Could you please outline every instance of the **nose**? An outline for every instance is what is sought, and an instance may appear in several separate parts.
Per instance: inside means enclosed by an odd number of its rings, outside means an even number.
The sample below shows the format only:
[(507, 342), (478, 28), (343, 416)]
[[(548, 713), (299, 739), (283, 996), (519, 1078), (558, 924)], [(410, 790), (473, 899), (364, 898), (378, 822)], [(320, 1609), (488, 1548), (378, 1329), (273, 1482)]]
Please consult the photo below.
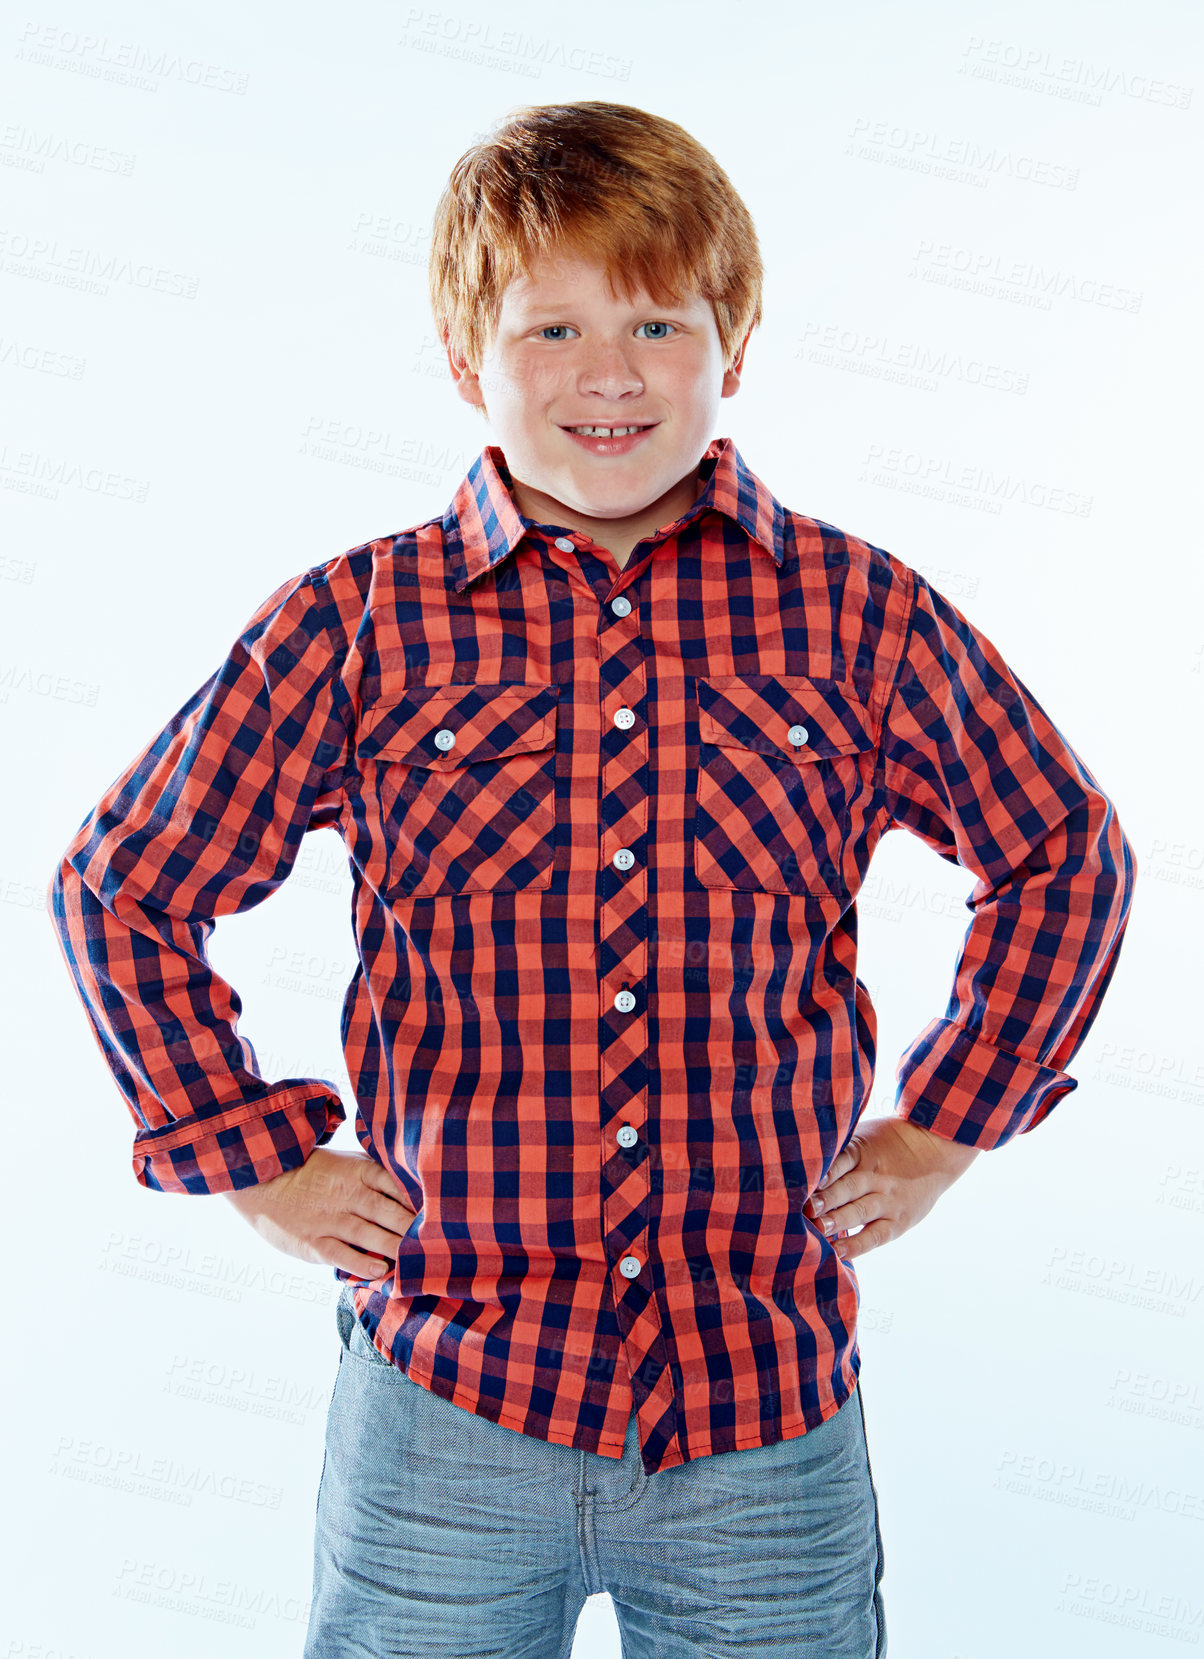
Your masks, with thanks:
[(643, 391), (644, 382), (634, 365), (629, 361), (619, 343), (598, 341), (593, 344), (578, 368), (578, 382), (580, 391), (613, 400), (626, 396), (637, 396)]

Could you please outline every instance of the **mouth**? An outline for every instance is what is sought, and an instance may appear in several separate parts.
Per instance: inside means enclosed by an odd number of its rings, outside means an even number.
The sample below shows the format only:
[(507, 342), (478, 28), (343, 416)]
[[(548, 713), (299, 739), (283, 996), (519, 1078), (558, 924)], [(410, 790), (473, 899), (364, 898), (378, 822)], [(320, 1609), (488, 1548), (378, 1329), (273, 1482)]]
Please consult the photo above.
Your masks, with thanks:
[(599, 456), (621, 455), (629, 452), (648, 437), (660, 423), (640, 423), (630, 422), (614, 426), (598, 423), (591, 425), (584, 423), (577, 427), (561, 427), (562, 431), (576, 444), (587, 452)]

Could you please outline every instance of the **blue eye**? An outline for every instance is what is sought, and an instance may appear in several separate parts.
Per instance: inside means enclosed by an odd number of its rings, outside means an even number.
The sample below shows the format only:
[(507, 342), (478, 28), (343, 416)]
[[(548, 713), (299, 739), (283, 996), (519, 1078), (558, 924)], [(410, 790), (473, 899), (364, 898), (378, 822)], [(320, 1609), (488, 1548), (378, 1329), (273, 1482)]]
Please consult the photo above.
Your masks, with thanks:
[[(572, 325), (542, 325), (538, 331), (540, 336), (545, 336), (550, 332), (559, 330), (563, 339), (563, 331), (571, 329)], [(639, 329), (650, 328), (674, 329), (676, 326), (660, 321), (655, 321), (638, 325)], [(667, 335), (663, 334), (652, 338), (662, 339), (667, 338)], [(559, 343), (558, 340), (550, 343)]]

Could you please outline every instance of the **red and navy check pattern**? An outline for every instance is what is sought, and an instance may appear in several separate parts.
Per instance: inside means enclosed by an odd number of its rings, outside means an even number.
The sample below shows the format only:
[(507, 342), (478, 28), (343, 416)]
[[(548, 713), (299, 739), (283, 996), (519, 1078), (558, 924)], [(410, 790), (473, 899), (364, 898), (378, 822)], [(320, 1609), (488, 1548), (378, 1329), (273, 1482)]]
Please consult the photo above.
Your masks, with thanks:
[(207, 962), (214, 919), (264, 901), (288, 876), (308, 830), (333, 825), (348, 853), (358, 957), (340, 1023), (362, 1146), (394, 1173), (417, 1213), (386, 1278), (355, 1282), (357, 1309), (377, 1348), (423, 1387), (515, 1431), (618, 1457), (634, 1405), (646, 1470), (797, 1436), (832, 1416), (857, 1384), (859, 1283), (802, 1207), (856, 1127), (874, 1078), (876, 1017), (857, 973), (856, 897), (881, 836), (902, 827), (977, 877), (950, 998), (899, 1061), (895, 1111), (941, 1137), (988, 1149), (1034, 1127), (1077, 1084), (1065, 1069), (1085, 1039), (1116, 965), (1134, 886), (1136, 862), (1110, 799), (990, 641), (926, 580), (885, 550), (780, 505), (726, 438), (708, 446), (693, 508), (638, 545), (623, 571), (584, 534), (520, 516), (500, 447), (483, 450), (442, 517), (363, 545), (284, 582), (252, 616), (224, 662), (106, 792), (70, 842), (47, 895), (64, 954), (101, 1050), (135, 1120), (134, 1174), (148, 1189), (204, 1194), (248, 1186), (300, 1165), (344, 1120), (338, 1089), (322, 1078), (261, 1079), (234, 992)]

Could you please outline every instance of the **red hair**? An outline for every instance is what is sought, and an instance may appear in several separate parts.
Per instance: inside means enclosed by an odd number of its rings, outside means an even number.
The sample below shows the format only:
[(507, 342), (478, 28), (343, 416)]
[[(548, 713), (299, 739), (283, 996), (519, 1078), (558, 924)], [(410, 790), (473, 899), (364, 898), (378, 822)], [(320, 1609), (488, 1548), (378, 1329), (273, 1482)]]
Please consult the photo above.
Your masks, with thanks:
[(745, 204), (711, 154), (678, 124), (635, 107), (596, 101), (526, 106), (514, 110), (457, 160), (434, 214), (428, 285), (437, 332), (459, 362), (476, 373), (496, 329), (504, 290), (517, 275), (528, 275), (539, 255), (573, 253), (604, 266), (611, 292), (629, 299), (641, 288), (660, 304), (680, 303), (690, 291), (711, 302), (727, 368), (733, 365), (746, 334), (761, 321), (762, 262), (753, 222)]

